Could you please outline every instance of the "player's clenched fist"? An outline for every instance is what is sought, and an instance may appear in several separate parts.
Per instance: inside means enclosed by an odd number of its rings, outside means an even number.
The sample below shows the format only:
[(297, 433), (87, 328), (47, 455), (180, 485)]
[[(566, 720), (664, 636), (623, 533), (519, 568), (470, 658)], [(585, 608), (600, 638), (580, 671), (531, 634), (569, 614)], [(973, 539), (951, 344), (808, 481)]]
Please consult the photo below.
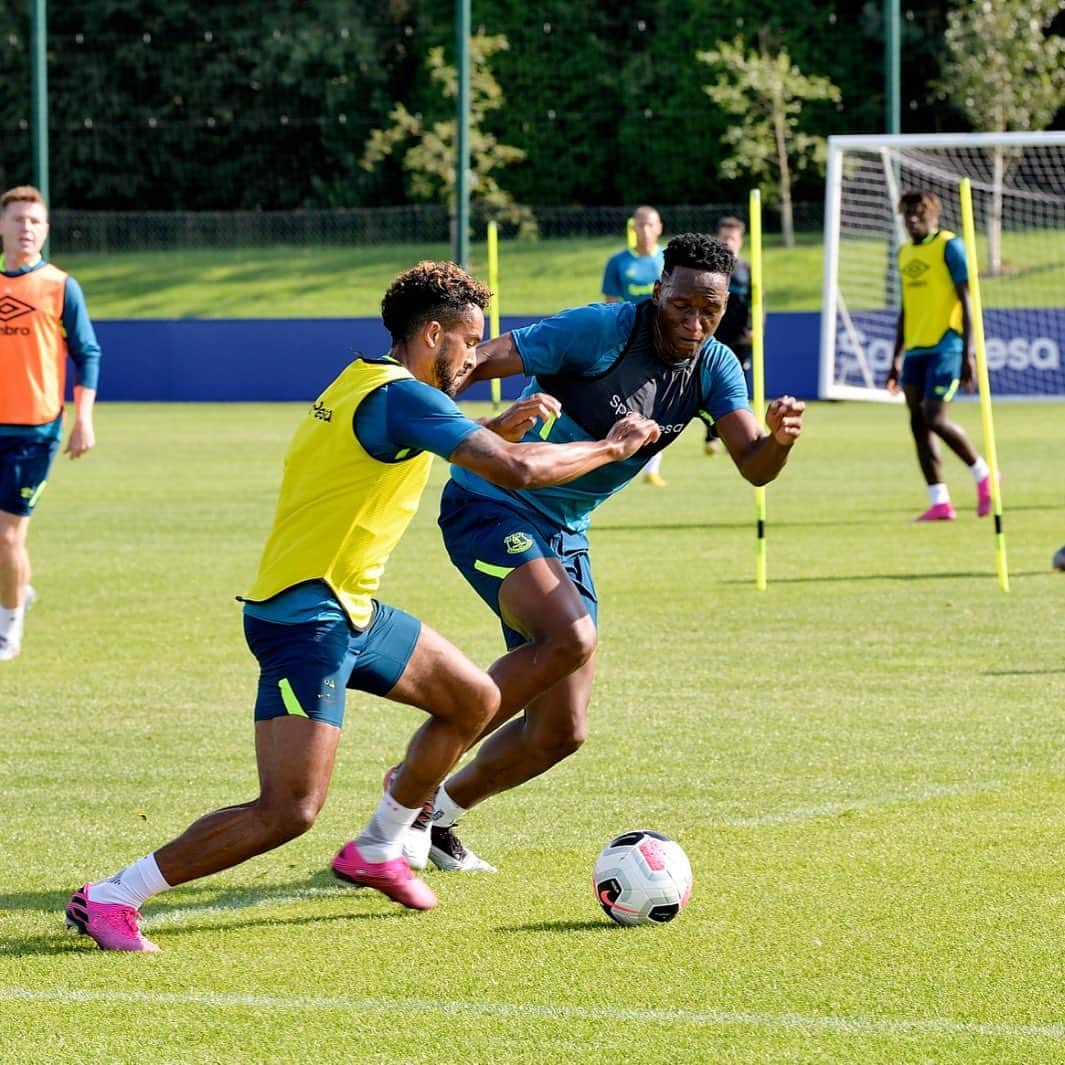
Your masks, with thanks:
[(780, 445), (789, 446), (797, 440), (802, 430), (802, 417), (805, 410), (805, 403), (789, 395), (785, 395), (770, 403), (766, 415), (766, 424), (770, 433)]
[(659, 425), (654, 421), (635, 413), (629, 413), (615, 422), (605, 439), (621, 446), (622, 452), (619, 458), (630, 458), (639, 448), (658, 439), (661, 432)]

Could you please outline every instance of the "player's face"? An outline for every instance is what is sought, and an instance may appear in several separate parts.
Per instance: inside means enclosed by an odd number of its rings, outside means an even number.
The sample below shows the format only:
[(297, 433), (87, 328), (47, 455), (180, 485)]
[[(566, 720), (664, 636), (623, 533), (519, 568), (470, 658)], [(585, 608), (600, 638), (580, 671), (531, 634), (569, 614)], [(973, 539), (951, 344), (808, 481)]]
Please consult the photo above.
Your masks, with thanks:
[(728, 277), (723, 274), (677, 266), (671, 275), (664, 275), (656, 285), (653, 299), (657, 308), (655, 327), (657, 353), (668, 362), (680, 362), (694, 357), (703, 343), (714, 334), (724, 312), (728, 297)]
[(656, 211), (638, 211), (634, 216), (633, 223), (637, 241), (637, 249), (647, 253), (656, 245), (658, 239), (661, 235), (663, 227), (660, 217)]
[(472, 305), (463, 317), (449, 328), (441, 333), (434, 365), (434, 385), (453, 399), (463, 379), (473, 368), (476, 362), (476, 348), (483, 338), (484, 326), (484, 316), (480, 308)]
[(908, 233), (914, 241), (924, 240), (938, 225), (938, 217), (926, 202), (922, 201), (917, 203), (905, 205), (903, 212), (903, 222)]
[(49, 228), (46, 209), (42, 204), (24, 201), (15, 201), (8, 204), (0, 217), (0, 231), (4, 253), (27, 263), (35, 261), (47, 237)]
[(743, 247), (744, 235), (742, 231), (737, 227), (724, 227), (717, 232), (717, 238), (721, 241), (732, 251), (734, 255), (738, 256)]

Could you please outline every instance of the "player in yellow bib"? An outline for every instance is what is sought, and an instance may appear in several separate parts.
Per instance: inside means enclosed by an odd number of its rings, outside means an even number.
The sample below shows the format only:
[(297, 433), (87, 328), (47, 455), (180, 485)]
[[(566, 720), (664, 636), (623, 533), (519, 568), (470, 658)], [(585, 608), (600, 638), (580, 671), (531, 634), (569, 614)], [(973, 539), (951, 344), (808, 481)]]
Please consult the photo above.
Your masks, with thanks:
[(904, 192), (897, 206), (912, 242), (900, 248), (898, 258), (902, 295), (893, 361), (886, 381), (889, 392), (896, 393), (901, 385), (906, 401), (919, 464), (927, 485), (930, 506), (918, 517), (918, 521), (953, 521), (956, 515), (943, 475), (938, 437), (967, 464), (977, 488), (977, 516), (986, 516), (992, 508), (988, 463), (977, 453), (964, 429), (949, 419), (947, 408), (960, 383), (971, 392), (975, 386), (968, 273), (964, 244), (954, 233), (939, 227), (941, 205), (938, 196), (926, 191)]
[(355, 359), (306, 411), (288, 449), (275, 519), (244, 608), (245, 636), (261, 667), (254, 726), (260, 793), (256, 800), (207, 813), (174, 840), (106, 880), (83, 885), (67, 904), (67, 922), (106, 949), (149, 952), (158, 948), (139, 932), (140, 906), (146, 899), (166, 889), (234, 866), (308, 831), (324, 803), (340, 736), (347, 687), (423, 709), (430, 718), (418, 729), (365, 830), (337, 852), (331, 867), (338, 879), (375, 888), (411, 909), (430, 909), (437, 901), (430, 887), (412, 874), (402, 855), (403, 836), (436, 788), (498, 710), (501, 696), (495, 681), (438, 633), (404, 612), (374, 598), (386, 562), (417, 508), (434, 453), (510, 489), (556, 485), (628, 457), (659, 436), (658, 424), (641, 416), (620, 417), (601, 439), (569, 444), (515, 443), (538, 421), (556, 418), (560, 404), (547, 394), (529, 395), (483, 426), (460, 412), (451, 397), (474, 366), (490, 292), (454, 264), (423, 262), (395, 279), (382, 301), (382, 318), (394, 341), (387, 356)]

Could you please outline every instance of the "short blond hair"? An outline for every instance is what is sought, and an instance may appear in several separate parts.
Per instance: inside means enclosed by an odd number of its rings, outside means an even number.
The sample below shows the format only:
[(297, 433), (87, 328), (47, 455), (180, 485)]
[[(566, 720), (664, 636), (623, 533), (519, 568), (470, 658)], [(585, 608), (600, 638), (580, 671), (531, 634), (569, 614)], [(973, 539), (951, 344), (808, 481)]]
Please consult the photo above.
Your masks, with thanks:
[(39, 203), (47, 210), (47, 205), (40, 191), (32, 185), (24, 185), (11, 188), (4, 192), (0, 200), (0, 214), (4, 211), (9, 204), (18, 202)]

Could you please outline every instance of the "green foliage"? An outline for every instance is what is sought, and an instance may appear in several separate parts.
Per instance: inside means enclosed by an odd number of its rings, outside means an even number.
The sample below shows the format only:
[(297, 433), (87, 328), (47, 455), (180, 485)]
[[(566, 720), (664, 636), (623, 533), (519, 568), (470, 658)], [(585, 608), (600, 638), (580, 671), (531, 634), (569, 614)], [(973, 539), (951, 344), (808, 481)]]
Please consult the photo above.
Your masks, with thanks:
[(785, 242), (790, 246), (794, 239), (791, 211), (793, 175), (811, 167), (823, 172), (827, 146), (825, 137), (809, 132), (810, 118), (802, 116), (805, 103), (817, 101), (840, 102), (840, 90), (825, 77), (803, 75), (785, 48), (772, 53), (763, 38), (756, 49), (748, 50), (742, 36), (730, 42), (721, 42), (716, 49), (696, 53), (697, 58), (718, 72), (715, 82), (703, 88), (712, 101), (730, 114), (733, 120), (723, 138), (733, 151), (720, 163), (723, 174), (729, 178), (746, 177), (762, 187), (767, 196), (779, 196), (784, 222)]
[[(398, 152), (402, 145), (414, 141), (401, 156), (410, 198), (427, 203), (444, 199), (453, 210), (455, 205), (457, 121), (454, 114), (458, 90), (457, 66), (446, 63), (442, 45), (431, 48), (426, 62), (433, 82), (450, 106), (451, 118), (432, 121), (411, 113), (401, 101), (390, 112), (391, 127), (372, 130), (360, 161), (361, 168), (372, 172), (385, 157)], [(497, 53), (510, 48), (505, 36), (472, 35), (469, 49), (470, 71), (469, 153), (473, 179), (470, 190), (471, 201), (488, 208), (488, 217), (503, 218), (518, 225), (522, 237), (535, 234), (535, 221), (527, 208), (517, 207), (510, 193), (500, 185), (495, 172), (525, 159), (525, 151), (503, 143), (485, 128), (486, 116), (504, 106), (505, 101), (499, 84), (490, 71), (489, 60)]]
[[(367, 171), (359, 165), (372, 130), (389, 130), (403, 114), (422, 117), (426, 156), (417, 169), (431, 175), (447, 133), (433, 127), (453, 119), (427, 57), (446, 66), (454, 56), (454, 3), (446, 0), (280, 0), (253, 10), (236, 0), (199, 4), (190, 0), (66, 0), (48, 5), (52, 196), (56, 205), (99, 210), (184, 210), (395, 205), (420, 195), (442, 197), (446, 175), (415, 182), (404, 166), (410, 142)], [(750, 180), (721, 172), (721, 162), (733, 154), (731, 112), (708, 104), (702, 89), (707, 70), (694, 53), (760, 31), (802, 71), (817, 72), (839, 88), (844, 106), (818, 106), (800, 128), (812, 134), (876, 132), (883, 124), (883, 5), (877, 0), (796, 0), (783, 6), (773, 0), (645, 0), (635, 8), (605, 0), (576, 4), (569, 0), (496, 0), (472, 8), (477, 36), (506, 38), (511, 47), (492, 56), (492, 71), (505, 104), (483, 113), (475, 152), (494, 159), (488, 173), (519, 205), (743, 202)], [(943, 84), (944, 5), (912, 5), (903, 21), (903, 115), (911, 132), (966, 128), (971, 120), (928, 86)], [(0, 5), (0, 59), (9, 89), (0, 99), (0, 174), (8, 184), (29, 179), (31, 163), (28, 19), (25, 3)], [(792, 175), (796, 199), (820, 198), (819, 172), (813, 167)], [(1052, 84), (1059, 39), (1048, 33), (1046, 56), (1033, 56)], [(1010, 0), (1009, 11), (1019, 10), (1017, 38), (1030, 37), (1028, 14)]]
[(1065, 0), (958, 0), (949, 15), (945, 39), (949, 55), (939, 87), (964, 112), (976, 130), (991, 132), (1043, 130), (1065, 104), (1065, 37), (1049, 33), (1053, 22), (1065, 9)]

